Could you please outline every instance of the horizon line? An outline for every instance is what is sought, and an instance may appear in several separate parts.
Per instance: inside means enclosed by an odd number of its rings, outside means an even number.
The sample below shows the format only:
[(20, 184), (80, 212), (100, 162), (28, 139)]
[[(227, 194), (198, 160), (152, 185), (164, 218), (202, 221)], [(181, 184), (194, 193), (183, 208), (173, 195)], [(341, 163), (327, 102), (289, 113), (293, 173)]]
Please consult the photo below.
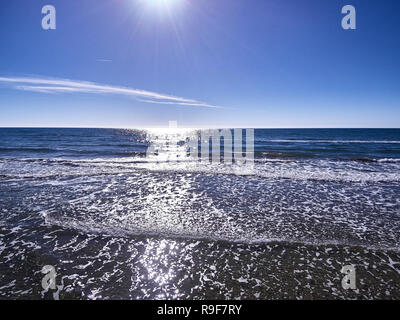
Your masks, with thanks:
[[(249, 126), (183, 126), (181, 127), (179, 126), (175, 129), (240, 129), (302, 129), (365, 129), (382, 129), (380, 130), (388, 129), (392, 129), (396, 130), (400, 129), (400, 127), (283, 127), (271, 127)], [(108, 127), (98, 126), (0, 126), (0, 129), (116, 129), (135, 130), (158, 129), (171, 129), (167, 126), (149, 126), (139, 127), (141, 126), (133, 127), (116, 127), (112, 126)]]

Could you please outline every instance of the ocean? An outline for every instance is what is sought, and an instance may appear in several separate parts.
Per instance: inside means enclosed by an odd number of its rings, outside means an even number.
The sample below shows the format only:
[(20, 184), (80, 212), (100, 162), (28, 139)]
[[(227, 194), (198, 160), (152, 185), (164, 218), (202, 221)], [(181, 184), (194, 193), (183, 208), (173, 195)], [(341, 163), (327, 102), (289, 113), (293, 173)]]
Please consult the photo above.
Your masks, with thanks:
[[(0, 128), (0, 299), (290, 299), (400, 299), (400, 129), (254, 129), (255, 162), (253, 171), (241, 170), (240, 165), (191, 161), (184, 158), (174, 161), (146, 157), (147, 148), (155, 140), (183, 145), (193, 130), (182, 130), (178, 134), (165, 130)], [(42, 288), (42, 267), (52, 265), (56, 271), (56, 290)], [(356, 273), (356, 288), (344, 289), (342, 267), (352, 265)]]

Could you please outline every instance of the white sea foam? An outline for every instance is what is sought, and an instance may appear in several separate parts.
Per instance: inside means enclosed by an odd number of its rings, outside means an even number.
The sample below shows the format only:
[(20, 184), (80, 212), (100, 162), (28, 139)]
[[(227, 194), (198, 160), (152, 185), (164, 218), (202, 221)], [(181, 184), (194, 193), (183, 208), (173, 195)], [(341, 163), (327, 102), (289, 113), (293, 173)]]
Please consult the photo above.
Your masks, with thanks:
[(385, 158), (383, 159), (378, 159), (375, 161), (382, 163), (398, 163), (400, 162), (400, 158)]
[(63, 178), (85, 176), (89, 177), (95, 175), (132, 174), (141, 170), (164, 172), (180, 172), (231, 175), (246, 175), (269, 179), (281, 179), (304, 180), (369, 183), (378, 182), (396, 183), (400, 182), (400, 159), (382, 159), (375, 162), (316, 160), (309, 160), (305, 161), (265, 159), (256, 162), (254, 168), (238, 165), (213, 164), (195, 161), (189, 159), (175, 162), (159, 161), (155, 159), (133, 157), (131, 158), (122, 158), (81, 160), (57, 159), (30, 161), (9, 160), (0, 163), (0, 175), (9, 179), (35, 179), (40, 178), (39, 182), (55, 184), (60, 183), (58, 179)]

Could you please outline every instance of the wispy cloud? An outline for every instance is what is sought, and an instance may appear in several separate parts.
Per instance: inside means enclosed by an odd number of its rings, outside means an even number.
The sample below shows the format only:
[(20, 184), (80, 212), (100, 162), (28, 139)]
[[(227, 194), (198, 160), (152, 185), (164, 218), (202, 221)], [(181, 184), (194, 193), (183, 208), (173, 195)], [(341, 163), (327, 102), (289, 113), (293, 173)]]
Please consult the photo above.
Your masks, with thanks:
[(97, 62), (112, 62), (112, 60), (110, 59), (96, 59)]
[(185, 98), (143, 90), (124, 87), (105, 85), (92, 82), (63, 79), (45, 78), (21, 77), (0, 77), (0, 83), (8, 85), (15, 89), (20, 90), (44, 93), (48, 94), (55, 93), (77, 93), (100, 94), (112, 94), (130, 96), (142, 102), (149, 103), (187, 106), (192, 107), (221, 108), (221, 107), (192, 99)]

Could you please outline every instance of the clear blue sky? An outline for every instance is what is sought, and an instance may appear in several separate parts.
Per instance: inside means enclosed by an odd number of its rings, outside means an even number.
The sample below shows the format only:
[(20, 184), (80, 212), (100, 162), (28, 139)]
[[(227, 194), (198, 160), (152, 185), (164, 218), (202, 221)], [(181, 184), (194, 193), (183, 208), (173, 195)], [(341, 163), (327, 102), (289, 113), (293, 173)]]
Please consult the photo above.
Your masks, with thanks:
[[(80, 1), (60, 0), (1, 0), (0, 9), (0, 126), (45, 126), (124, 127), (167, 126), (169, 120), (177, 120), (180, 126), (259, 127), (400, 127), (400, 2), (385, 0), (166, 0), (84, 0)], [(48, 3), (54, 5), (57, 11), (57, 30), (44, 31), (41, 27), (41, 8)], [(347, 4), (354, 5), (357, 11), (357, 30), (342, 30), (341, 25), (341, 8)]]

